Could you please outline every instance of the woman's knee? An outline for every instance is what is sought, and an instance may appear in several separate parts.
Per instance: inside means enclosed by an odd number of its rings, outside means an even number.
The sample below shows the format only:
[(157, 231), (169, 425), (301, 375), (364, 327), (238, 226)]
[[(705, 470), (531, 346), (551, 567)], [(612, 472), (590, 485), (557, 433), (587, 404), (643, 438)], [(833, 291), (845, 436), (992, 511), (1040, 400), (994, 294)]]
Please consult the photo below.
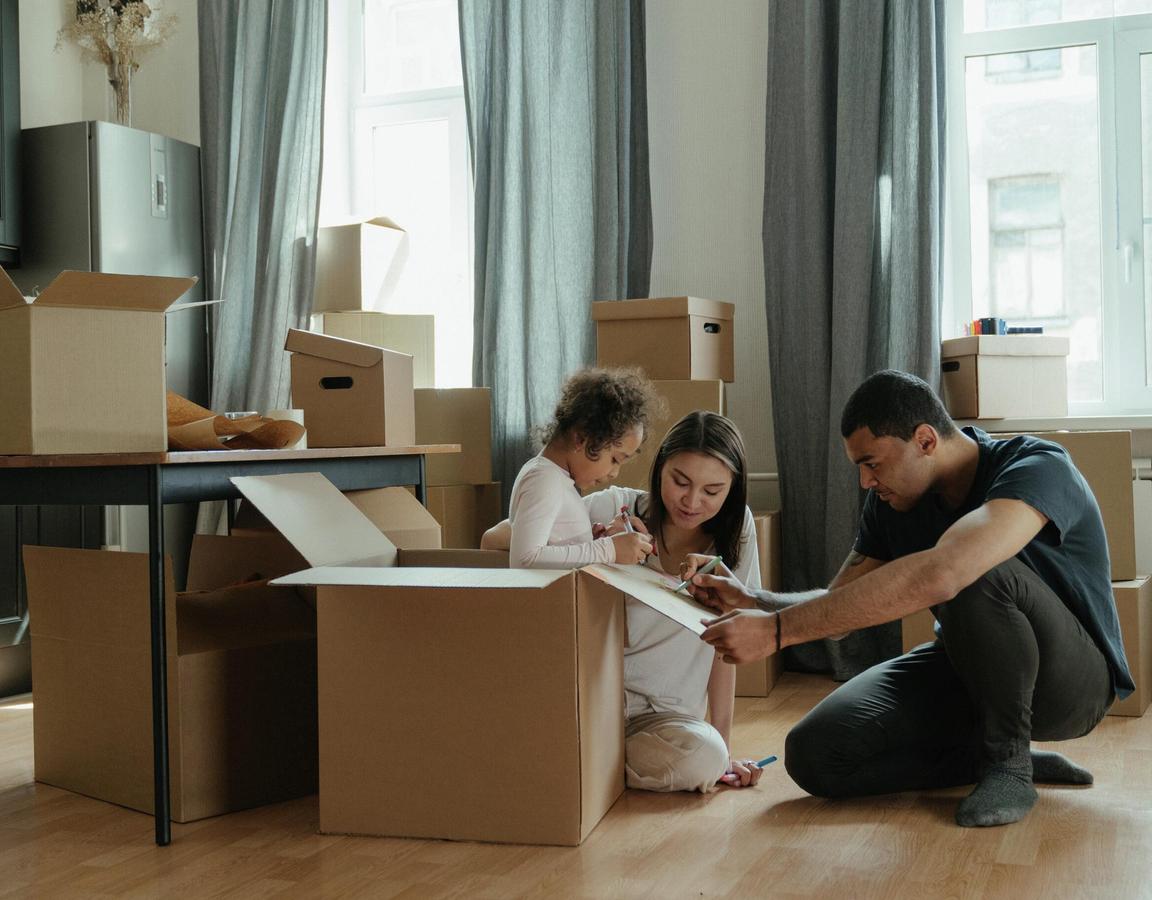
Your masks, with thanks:
[(704, 793), (714, 789), (718, 780), (727, 770), (729, 762), (728, 750), (721, 735), (708, 723), (698, 720), (663, 723), (634, 733), (626, 740), (626, 771), (628, 787), (663, 792), (699, 790)]

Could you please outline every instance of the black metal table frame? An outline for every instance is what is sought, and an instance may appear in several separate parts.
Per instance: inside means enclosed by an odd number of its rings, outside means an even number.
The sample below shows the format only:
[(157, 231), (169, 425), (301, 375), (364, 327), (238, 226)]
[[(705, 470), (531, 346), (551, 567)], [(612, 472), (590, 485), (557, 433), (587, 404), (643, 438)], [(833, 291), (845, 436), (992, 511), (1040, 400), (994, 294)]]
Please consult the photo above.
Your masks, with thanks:
[(149, 508), (149, 531), (155, 829), (155, 842), (162, 847), (171, 843), (171, 820), (164, 586), (164, 541), (162, 507), (167, 504), (236, 499), (241, 496), (230, 477), (311, 472), (323, 473), (340, 491), (415, 484), (417, 500), (425, 504), (425, 457), (420, 453), (393, 455), (244, 460), (230, 454), (217, 461), (68, 466), (0, 467), (0, 498), (6, 505), (143, 505)]

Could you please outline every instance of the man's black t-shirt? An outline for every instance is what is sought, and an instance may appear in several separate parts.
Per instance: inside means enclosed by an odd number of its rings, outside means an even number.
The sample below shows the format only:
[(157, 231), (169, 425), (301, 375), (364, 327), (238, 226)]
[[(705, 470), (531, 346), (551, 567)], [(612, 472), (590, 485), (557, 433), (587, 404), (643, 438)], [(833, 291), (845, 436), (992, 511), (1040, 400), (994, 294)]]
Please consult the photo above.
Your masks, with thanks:
[(888, 561), (933, 547), (945, 531), (961, 517), (992, 499), (1018, 499), (1045, 515), (1049, 520), (1036, 537), (1017, 554), (1057, 595), (1082, 624), (1107, 659), (1117, 699), (1123, 699), (1135, 689), (1124, 653), (1112, 591), (1106, 537), (1099, 508), (1089, 486), (1060, 445), (1029, 436), (994, 441), (982, 430), (966, 426), (962, 431), (979, 444), (978, 468), (968, 496), (958, 509), (945, 509), (938, 494), (927, 494), (914, 509), (900, 513), (868, 491), (854, 550), (870, 558)]

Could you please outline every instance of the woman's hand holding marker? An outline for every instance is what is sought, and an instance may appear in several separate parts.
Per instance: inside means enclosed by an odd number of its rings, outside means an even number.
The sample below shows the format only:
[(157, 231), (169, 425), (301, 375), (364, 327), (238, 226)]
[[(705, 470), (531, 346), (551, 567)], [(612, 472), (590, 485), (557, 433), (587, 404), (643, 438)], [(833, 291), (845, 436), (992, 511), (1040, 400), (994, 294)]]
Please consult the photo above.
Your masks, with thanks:
[(746, 588), (721, 561), (709, 575), (703, 569), (714, 557), (698, 554), (690, 554), (681, 565), (681, 574), (689, 592), (697, 602), (722, 614), (738, 608), (756, 608), (755, 595)]

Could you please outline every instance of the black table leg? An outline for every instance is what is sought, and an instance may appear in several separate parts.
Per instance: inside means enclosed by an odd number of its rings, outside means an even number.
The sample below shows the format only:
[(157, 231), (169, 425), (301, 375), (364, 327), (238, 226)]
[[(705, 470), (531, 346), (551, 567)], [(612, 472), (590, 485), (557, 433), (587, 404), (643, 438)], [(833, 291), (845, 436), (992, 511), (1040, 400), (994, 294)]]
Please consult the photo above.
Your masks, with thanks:
[(163, 503), (160, 466), (153, 466), (149, 468), (148, 481), (149, 546), (152, 666), (152, 701), (153, 711), (155, 839), (158, 846), (167, 846), (171, 841), (171, 819), (170, 778), (168, 748), (168, 716), (166, 650)]
[(427, 506), (426, 487), (426, 457), (421, 453), (418, 458), (419, 462), (419, 480), (416, 486), (416, 498), (422, 505)]

